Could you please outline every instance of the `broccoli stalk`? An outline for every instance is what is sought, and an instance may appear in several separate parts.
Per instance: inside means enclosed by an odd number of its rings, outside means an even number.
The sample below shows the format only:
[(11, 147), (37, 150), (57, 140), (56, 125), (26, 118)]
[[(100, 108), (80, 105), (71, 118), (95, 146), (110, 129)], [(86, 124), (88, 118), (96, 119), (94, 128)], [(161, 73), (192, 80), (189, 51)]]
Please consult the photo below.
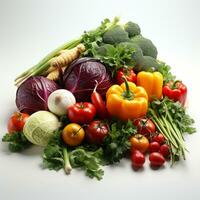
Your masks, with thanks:
[(63, 150), (64, 165), (64, 170), (66, 174), (70, 174), (72, 169), (69, 159), (69, 155), (66, 147), (64, 147)]

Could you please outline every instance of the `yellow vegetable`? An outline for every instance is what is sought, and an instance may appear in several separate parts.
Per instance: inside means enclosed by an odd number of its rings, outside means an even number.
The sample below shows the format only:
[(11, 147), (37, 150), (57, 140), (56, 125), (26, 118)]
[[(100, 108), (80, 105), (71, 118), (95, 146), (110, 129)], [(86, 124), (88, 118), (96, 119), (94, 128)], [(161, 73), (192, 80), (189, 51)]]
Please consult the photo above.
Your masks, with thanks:
[(154, 73), (149, 72), (141, 71), (143, 72), (139, 72), (137, 76), (137, 84), (138, 86), (142, 86), (146, 91), (147, 92), (149, 101), (152, 101), (154, 98), (161, 99), (162, 95), (163, 79), (163, 77), (161, 73), (159, 72), (152, 72)]

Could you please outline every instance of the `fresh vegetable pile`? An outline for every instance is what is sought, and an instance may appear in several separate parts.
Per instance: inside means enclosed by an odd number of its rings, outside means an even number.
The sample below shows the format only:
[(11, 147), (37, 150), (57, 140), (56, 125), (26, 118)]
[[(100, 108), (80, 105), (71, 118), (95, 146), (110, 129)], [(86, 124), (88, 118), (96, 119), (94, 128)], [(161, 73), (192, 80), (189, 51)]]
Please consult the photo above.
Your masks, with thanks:
[(2, 142), (8, 142), (10, 152), (19, 152), (28, 148), (33, 144), (44, 147), (43, 154), (43, 167), (52, 170), (64, 169), (68, 175), (73, 168), (80, 168), (85, 171), (87, 176), (100, 180), (104, 173), (102, 166), (113, 164), (125, 157), (131, 158), (133, 168), (137, 169), (143, 167), (146, 157), (149, 156), (149, 165), (158, 168), (170, 161), (172, 166), (176, 161), (186, 158), (187, 150), (183, 135), (195, 132), (194, 122), (186, 112), (185, 104), (187, 95), (187, 87), (171, 73), (170, 67), (161, 61), (157, 60), (157, 49), (152, 41), (142, 36), (140, 28), (135, 22), (128, 22), (124, 25), (119, 23), (120, 19), (116, 18), (112, 21), (105, 19), (97, 29), (86, 32), (79, 38), (63, 45), (49, 54), (36, 65), (24, 72), (14, 80), (17, 87), (16, 102), (18, 110), (10, 118), (8, 122), (8, 133), (4, 135)]

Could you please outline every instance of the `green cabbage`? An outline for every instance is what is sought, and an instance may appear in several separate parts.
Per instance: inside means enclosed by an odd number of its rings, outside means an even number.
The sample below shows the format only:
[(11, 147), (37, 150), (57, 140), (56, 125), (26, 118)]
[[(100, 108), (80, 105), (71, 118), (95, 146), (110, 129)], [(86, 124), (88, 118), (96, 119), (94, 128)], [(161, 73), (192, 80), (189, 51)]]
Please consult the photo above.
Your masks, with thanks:
[(30, 116), (26, 122), (23, 130), (25, 137), (32, 143), (41, 146), (46, 146), (49, 140), (53, 135), (55, 130), (59, 129), (60, 123), (57, 117), (53, 114), (47, 111), (38, 111)]

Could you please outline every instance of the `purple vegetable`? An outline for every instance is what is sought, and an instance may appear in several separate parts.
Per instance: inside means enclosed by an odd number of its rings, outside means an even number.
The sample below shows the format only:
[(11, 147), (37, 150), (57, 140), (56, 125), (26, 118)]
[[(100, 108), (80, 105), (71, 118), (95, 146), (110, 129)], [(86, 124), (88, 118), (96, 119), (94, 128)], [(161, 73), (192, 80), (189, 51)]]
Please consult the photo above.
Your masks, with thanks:
[(41, 76), (34, 76), (36, 77), (31, 77), (21, 84), (18, 89), (16, 95), (16, 105), (20, 112), (31, 114), (37, 111), (42, 110), (48, 110), (47, 101), (50, 94), (54, 91), (58, 89), (58, 85), (53, 81)]
[(63, 79), (64, 81), (64, 87), (75, 95), (77, 101), (80, 102), (86, 101), (90, 101), (90, 97), (96, 84), (97, 81), (98, 83), (97, 92), (101, 94), (104, 98), (106, 93), (108, 89), (112, 84), (112, 79), (110, 74), (107, 70), (105, 66), (98, 61), (97, 59), (91, 58), (81, 58), (76, 60), (65, 70)]

